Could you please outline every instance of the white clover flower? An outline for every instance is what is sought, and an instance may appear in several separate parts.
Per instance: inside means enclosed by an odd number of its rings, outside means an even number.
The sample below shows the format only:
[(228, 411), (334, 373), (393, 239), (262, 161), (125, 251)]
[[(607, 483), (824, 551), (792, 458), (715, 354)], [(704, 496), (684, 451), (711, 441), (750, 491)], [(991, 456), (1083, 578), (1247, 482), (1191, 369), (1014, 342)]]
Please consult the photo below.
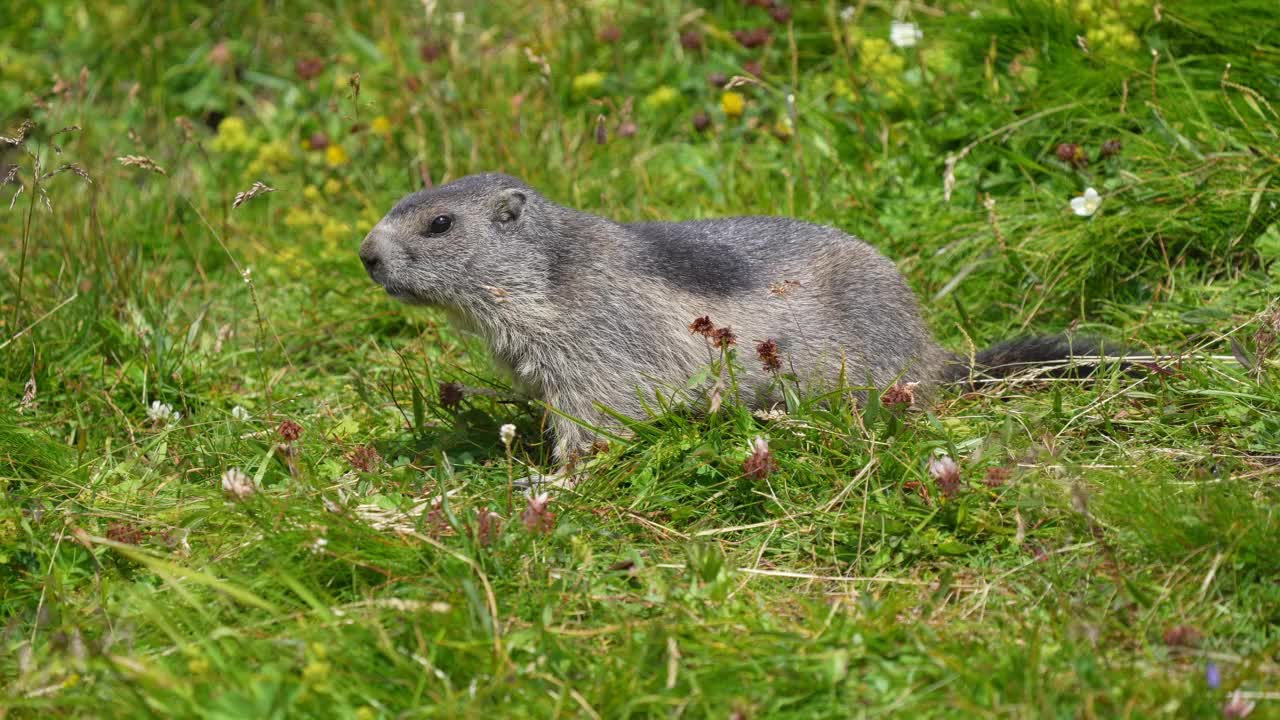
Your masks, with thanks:
[(157, 401), (153, 401), (147, 410), (147, 419), (154, 424), (161, 425), (166, 424), (171, 421), (175, 422), (181, 419), (181, 414), (174, 411), (171, 405)]
[(1101, 203), (1101, 198), (1096, 190), (1091, 187), (1087, 187), (1082, 196), (1077, 196), (1070, 201), (1070, 207), (1077, 216), (1085, 217), (1089, 217), (1095, 214), (1099, 208)]
[(237, 468), (233, 468), (223, 473), (221, 477), (222, 488), (228, 494), (237, 499), (243, 499), (255, 493), (257, 489), (252, 479)]
[(919, 26), (914, 23), (898, 22), (891, 23), (890, 36), (891, 43), (897, 47), (902, 48), (908, 48), (916, 46), (919, 41), (923, 38), (923, 34)]
[(856, 12), (854, 6), (845, 6), (840, 10), (839, 15), (842, 22), (847, 23), (851, 23), (853, 20)]
[(503, 424), (500, 429), (500, 438), (503, 444), (509, 449), (515, 438), (516, 432), (516, 427), (512, 424)]
[(237, 405), (232, 409), (231, 414), (234, 419), (241, 421), (248, 421), (251, 417), (250, 413), (242, 406)]

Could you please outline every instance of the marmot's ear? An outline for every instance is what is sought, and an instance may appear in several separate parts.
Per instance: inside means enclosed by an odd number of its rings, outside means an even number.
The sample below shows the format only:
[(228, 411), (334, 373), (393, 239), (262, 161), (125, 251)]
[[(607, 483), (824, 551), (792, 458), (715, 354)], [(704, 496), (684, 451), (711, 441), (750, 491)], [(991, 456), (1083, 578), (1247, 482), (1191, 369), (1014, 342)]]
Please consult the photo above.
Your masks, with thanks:
[(494, 218), (499, 224), (511, 223), (519, 218), (525, 205), (526, 197), (524, 192), (515, 188), (508, 188), (499, 192), (496, 204)]

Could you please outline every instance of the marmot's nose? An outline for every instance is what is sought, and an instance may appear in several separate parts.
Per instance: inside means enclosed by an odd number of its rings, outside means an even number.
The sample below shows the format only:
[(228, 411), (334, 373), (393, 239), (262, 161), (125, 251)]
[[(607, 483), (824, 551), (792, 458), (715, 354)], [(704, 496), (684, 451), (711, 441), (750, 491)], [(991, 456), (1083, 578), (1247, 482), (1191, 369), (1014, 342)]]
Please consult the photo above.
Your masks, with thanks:
[(374, 281), (379, 281), (379, 275), (382, 265), (381, 253), (375, 237), (371, 234), (365, 239), (360, 248), (359, 253), (360, 258), (367, 272)]

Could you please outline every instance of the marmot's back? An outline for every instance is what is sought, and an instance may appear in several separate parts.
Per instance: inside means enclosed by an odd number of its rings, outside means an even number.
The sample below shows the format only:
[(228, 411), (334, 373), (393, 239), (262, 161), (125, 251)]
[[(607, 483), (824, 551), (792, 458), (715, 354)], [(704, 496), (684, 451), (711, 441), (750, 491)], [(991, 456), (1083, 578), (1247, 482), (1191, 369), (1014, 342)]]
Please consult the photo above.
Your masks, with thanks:
[(742, 216), (677, 222), (646, 222), (623, 225), (633, 234), (636, 269), (687, 292), (716, 296), (767, 289), (770, 285), (788, 280), (801, 281), (810, 278), (825, 264), (873, 263), (880, 272), (889, 269), (896, 275), (893, 265), (867, 244), (835, 228), (782, 217)]

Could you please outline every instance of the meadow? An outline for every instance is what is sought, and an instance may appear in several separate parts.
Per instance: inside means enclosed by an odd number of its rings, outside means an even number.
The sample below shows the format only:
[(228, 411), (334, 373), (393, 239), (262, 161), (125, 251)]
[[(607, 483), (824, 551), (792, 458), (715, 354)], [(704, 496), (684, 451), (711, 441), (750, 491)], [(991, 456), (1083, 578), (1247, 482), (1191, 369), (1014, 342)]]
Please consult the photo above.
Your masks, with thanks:
[[(1280, 25), (1273, 0), (744, 1), (346, 2), (55, 0), (8, 4), (0, 30), (0, 701), (0, 717), (330, 718), (506, 717), (1280, 717)], [(624, 221), (777, 213), (836, 226), (865, 239), (899, 263), (943, 344), (961, 354), (1024, 333), (1096, 333), (1149, 358), (1128, 373), (1106, 365), (1086, 380), (1029, 375), (949, 392), (909, 412), (875, 388), (867, 405), (796, 395), (774, 414), (752, 413), (728, 386), (715, 413), (655, 415), (587, 463), (583, 483), (540, 500), (510, 490), (511, 478), (550, 464), (544, 406), (515, 397), (477, 339), (457, 331), (439, 311), (396, 304), (366, 277), (356, 253), (365, 232), (406, 192), (491, 169), (517, 175), (556, 201)], [(745, 342), (727, 353), (729, 363), (760, 362)]]

